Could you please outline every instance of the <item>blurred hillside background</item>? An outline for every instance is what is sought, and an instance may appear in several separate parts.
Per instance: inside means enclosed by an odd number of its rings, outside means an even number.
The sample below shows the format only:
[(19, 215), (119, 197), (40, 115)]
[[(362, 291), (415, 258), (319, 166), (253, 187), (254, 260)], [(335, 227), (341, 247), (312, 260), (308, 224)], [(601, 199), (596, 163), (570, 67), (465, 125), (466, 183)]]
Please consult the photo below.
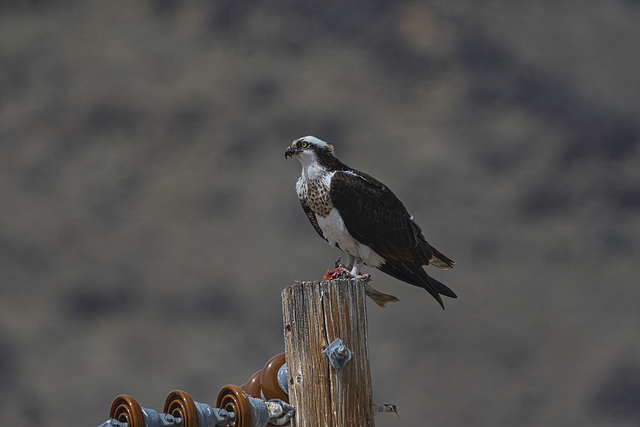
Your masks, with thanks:
[(431, 273), (458, 293), (443, 312), (427, 293), (372, 270), (376, 289), (399, 296), (400, 302), (383, 309), (369, 303), (369, 343), (375, 403), (396, 403), (401, 413), (377, 415), (377, 426), (636, 426), (640, 424), (640, 76), (640, 2), (630, 0), (509, 2), (504, 0), (308, 2), (46, 1), (2, 1), (0, 18), (0, 410), (13, 426), (94, 426), (106, 420), (112, 399), (121, 392), (135, 396), (143, 406), (160, 410), (169, 391), (182, 388), (200, 402), (212, 403), (224, 383), (242, 384), (273, 355), (283, 351), (280, 291), (297, 280), (318, 280), (340, 255), (317, 236), (298, 204), (294, 189), (301, 165), (284, 159), (284, 149), (295, 138), (310, 134), (330, 141), (344, 163), (378, 177), (401, 197), (433, 245), (457, 261), (456, 270)]

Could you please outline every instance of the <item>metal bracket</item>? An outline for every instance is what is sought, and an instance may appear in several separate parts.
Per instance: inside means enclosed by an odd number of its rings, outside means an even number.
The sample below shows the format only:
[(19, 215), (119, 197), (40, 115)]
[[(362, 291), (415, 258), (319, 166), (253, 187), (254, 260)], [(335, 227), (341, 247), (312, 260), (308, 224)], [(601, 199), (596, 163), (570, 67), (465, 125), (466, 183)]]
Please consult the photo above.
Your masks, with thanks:
[(284, 425), (288, 423), (294, 417), (295, 413), (295, 408), (287, 403), (279, 399), (271, 399), (271, 400), (264, 402), (268, 410), (269, 414), (269, 423), (275, 425)]
[(338, 371), (352, 358), (352, 353), (347, 347), (341, 340), (340, 338), (336, 338), (322, 353), (327, 357), (330, 363), (335, 370)]

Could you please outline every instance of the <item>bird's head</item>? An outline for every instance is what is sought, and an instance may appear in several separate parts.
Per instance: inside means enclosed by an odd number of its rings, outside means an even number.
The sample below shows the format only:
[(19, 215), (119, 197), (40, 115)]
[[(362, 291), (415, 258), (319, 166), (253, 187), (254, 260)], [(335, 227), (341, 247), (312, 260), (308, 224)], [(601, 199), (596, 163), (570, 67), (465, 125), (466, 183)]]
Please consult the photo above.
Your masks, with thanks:
[(307, 164), (317, 163), (321, 164), (326, 162), (326, 160), (335, 159), (333, 146), (324, 141), (312, 136), (307, 136), (294, 140), (290, 146), (285, 149), (285, 158), (296, 156), (303, 165)]

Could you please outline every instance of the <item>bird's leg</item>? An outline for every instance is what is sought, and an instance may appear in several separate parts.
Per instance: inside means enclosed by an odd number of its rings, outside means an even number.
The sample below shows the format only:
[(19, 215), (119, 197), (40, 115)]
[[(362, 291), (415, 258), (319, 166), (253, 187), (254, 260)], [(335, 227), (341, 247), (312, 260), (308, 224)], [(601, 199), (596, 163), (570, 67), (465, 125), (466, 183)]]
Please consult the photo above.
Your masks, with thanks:
[(355, 256), (348, 254), (346, 255), (348, 256), (347, 261), (341, 266), (347, 270), (351, 270), (353, 267), (356, 259)]
[(371, 276), (368, 274), (359, 274), (360, 269), (364, 262), (360, 259), (350, 254), (347, 254), (348, 258), (345, 264), (342, 264), (340, 260), (337, 261), (334, 270), (328, 270), (327, 273), (324, 277), (325, 280), (329, 280), (335, 278), (337, 274), (342, 278), (349, 278), (367, 281), (371, 281)]
[(353, 264), (351, 270), (351, 275), (355, 277), (356, 276), (358, 275), (363, 264), (363, 260), (356, 258), (354, 258)]
[[(342, 266), (347, 270), (343, 274), (348, 277), (360, 280), (364, 280), (367, 281), (371, 279), (371, 276), (368, 274), (360, 274), (360, 269), (364, 263), (362, 259), (354, 257), (353, 255), (348, 255), (349, 257), (346, 264)], [(349, 273), (349, 268), (351, 270)]]
[(354, 278), (359, 278), (360, 274), (360, 270), (364, 262), (360, 259), (355, 259), (353, 266), (350, 273)]

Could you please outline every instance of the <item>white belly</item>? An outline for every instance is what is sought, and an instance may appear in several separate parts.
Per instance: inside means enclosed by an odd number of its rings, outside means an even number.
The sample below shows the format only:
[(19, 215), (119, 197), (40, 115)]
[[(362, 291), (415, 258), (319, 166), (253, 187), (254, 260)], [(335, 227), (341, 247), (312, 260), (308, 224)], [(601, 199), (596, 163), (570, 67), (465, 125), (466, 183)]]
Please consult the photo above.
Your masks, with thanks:
[(328, 216), (324, 217), (317, 216), (317, 221), (320, 228), (323, 232), (325, 237), (331, 246), (339, 246), (346, 254), (354, 256), (358, 260), (362, 260), (367, 265), (374, 267), (379, 266), (384, 260), (366, 245), (362, 244), (353, 238), (349, 233), (338, 211), (334, 207)]

